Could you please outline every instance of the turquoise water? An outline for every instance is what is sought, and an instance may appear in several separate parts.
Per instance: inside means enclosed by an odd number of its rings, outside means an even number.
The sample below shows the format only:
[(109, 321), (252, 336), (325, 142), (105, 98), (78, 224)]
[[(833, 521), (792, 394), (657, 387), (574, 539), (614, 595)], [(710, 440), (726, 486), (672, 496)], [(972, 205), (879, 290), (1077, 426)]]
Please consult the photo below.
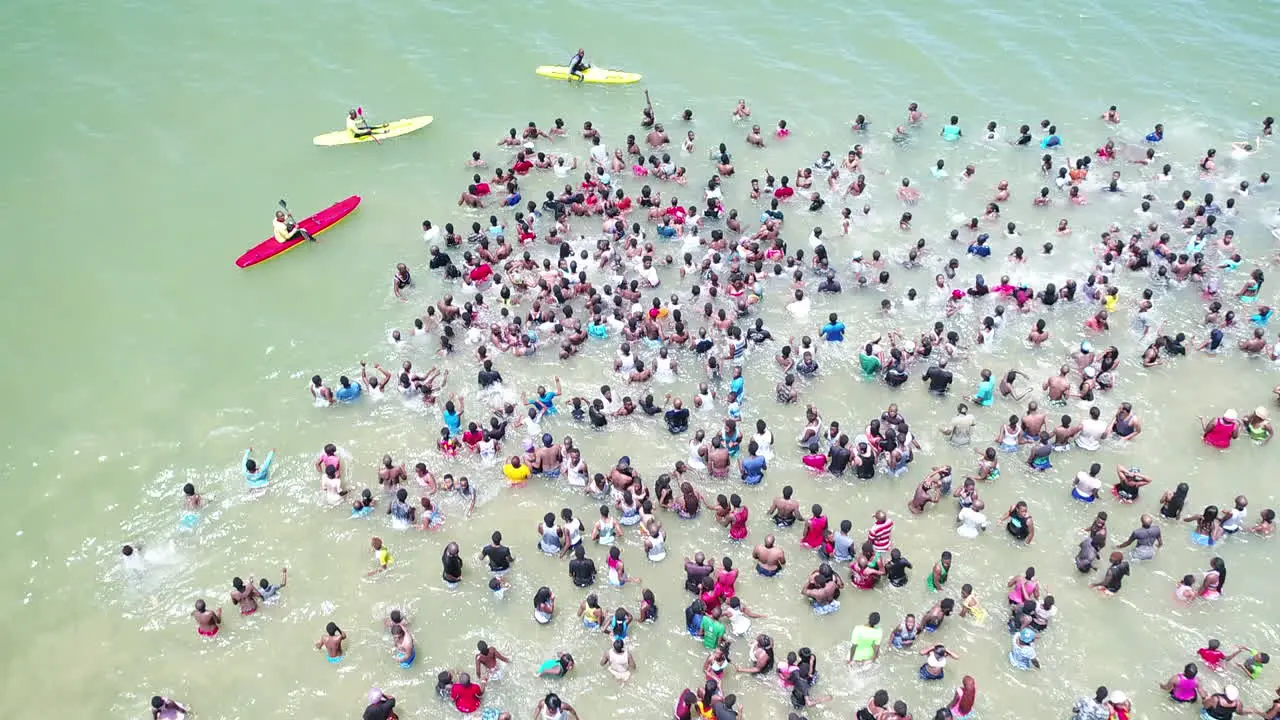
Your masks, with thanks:
[[(0, 208), (11, 253), (3, 267), (6, 352), (0, 366), (10, 380), (6, 468), (13, 491), (1, 514), (15, 534), (3, 567), (8, 636), (15, 639), (5, 697), (53, 688), (57, 713), (73, 717), (142, 717), (154, 691), (190, 700), (203, 717), (353, 716), (371, 683), (404, 697), (408, 717), (428, 716), (431, 673), (464, 663), (481, 630), (445, 634), (420, 653), (421, 677), (393, 677), (377, 621), (389, 606), (411, 604), (422, 621), (472, 627), (492, 615), (476, 587), (458, 601), (433, 582), (441, 538), (396, 542), (404, 573), (382, 584), (362, 583), (368, 530), (339, 523), (314, 500), (310, 455), (331, 440), (354, 454), (363, 484), (381, 453), (427, 458), (436, 423), (393, 408), (314, 414), (303, 386), (312, 373), (350, 373), (361, 357), (391, 366), (401, 358), (382, 338), (441, 292), (426, 275), (420, 220), (472, 222), (454, 206), (470, 148), (500, 158), (493, 144), (512, 125), (593, 120), (614, 147), (636, 127), (647, 88), (663, 121), (694, 108), (699, 149), (689, 160), (691, 196), (708, 174), (704, 149), (724, 139), (742, 160), (728, 195), (744, 208), (746, 178), (808, 164), (823, 147), (839, 156), (854, 141), (846, 121), (862, 112), (874, 122), (867, 163), (882, 221), (858, 237), (859, 247), (901, 247), (891, 219), (901, 210), (886, 189), (903, 173), (919, 178), (940, 154), (951, 167), (979, 163), (982, 190), (929, 189), (915, 222), (930, 243), (981, 205), (997, 176), (1014, 182), (1019, 226), (1042, 232), (1054, 218), (1019, 217), (1038, 183), (1035, 157), (970, 144), (948, 149), (928, 136), (953, 113), (973, 136), (991, 118), (1007, 129), (1051, 117), (1075, 154), (1106, 140), (1097, 114), (1116, 103), (1126, 122), (1113, 133), (1132, 142), (1161, 121), (1183, 186), (1202, 192), (1187, 169), (1209, 145), (1219, 148), (1225, 174), (1254, 177), (1275, 159), (1269, 151), (1237, 163), (1224, 158), (1229, 140), (1249, 137), (1277, 102), (1268, 77), (1280, 15), (1275, 3), (1034, 6), (1003, 2), (929, 7), (793, 5), (753, 1), (739, 4), (503, 3), (485, 5), (286, 3), (191, 6), (11, 2), (0, 14), (2, 97), (12, 116)], [(970, 632), (956, 669), (980, 678), (985, 714), (1009, 716), (1046, 692), (1057, 708), (1102, 682), (1122, 682), (1147, 716), (1173, 716), (1151, 688), (1186, 661), (1174, 652), (1213, 632), (1276, 642), (1276, 628), (1260, 614), (1272, 560), (1258, 542), (1233, 555), (1232, 604), (1157, 621), (1171, 578), (1203, 567), (1205, 558), (1178, 543), (1155, 577), (1133, 578), (1132, 605), (1102, 609), (1082, 587), (1060, 593), (1068, 610), (1052, 678), (1015, 678), (1005, 670), (1003, 633)], [(1222, 487), (1193, 495), (1191, 506), (1248, 491), (1255, 512), (1274, 503), (1268, 456), (1250, 447), (1222, 459), (1195, 448), (1190, 417), (1266, 403), (1273, 372), (1229, 358), (1184, 362), (1159, 374), (1135, 372), (1125, 389), (1149, 424), (1149, 443), (1101, 461), (1139, 462), (1170, 486), (1192, 467)], [(784, 651), (808, 642), (820, 652), (837, 701), (809, 716), (845, 717), (880, 684), (925, 716), (950, 690), (920, 691), (907, 658), (874, 677), (838, 678), (839, 640), (875, 605), (891, 623), (928, 596), (851, 601), (836, 622), (822, 626), (794, 606), (790, 585), (751, 587)], [(702, 656), (667, 629), (639, 649), (645, 681), (616, 692), (594, 665), (600, 644), (580, 638), (582, 673), (564, 692), (586, 715), (667, 713), (679, 682), (695, 683)], [(230, 575), (271, 572), (287, 563), (295, 575), (284, 606), (214, 644), (197, 643), (185, 616), (194, 597), (225, 598)], [(243, 273), (231, 261), (266, 235), (276, 199), (315, 210), (355, 192), (366, 204), (317, 246)], [(542, 659), (558, 641), (527, 622), (527, 596), (550, 575), (566, 609), (579, 600), (557, 564), (534, 557), (492, 631), (526, 663)], [(118, 576), (116, 546), (137, 539), (167, 549), (184, 481), (196, 482), (214, 505), (197, 534), (177, 536), (164, 568), (139, 587)], [(476, 522), (456, 530), (470, 554), (496, 526), (528, 548), (525, 530), (560, 497), (541, 488), (508, 502), (490, 485)], [(433, 126), (380, 147), (315, 149), (308, 138), (335, 128), (353, 104), (378, 119), (433, 113)], [(596, 64), (645, 73), (639, 87), (577, 87), (535, 78), (533, 66), (564, 61), (582, 44)], [(609, 351), (560, 367), (550, 358), (500, 364), (511, 385), (525, 389), (559, 371), (578, 393), (613, 378), (597, 364)], [(855, 425), (889, 400), (883, 390), (831, 376), (816, 393), (830, 417)], [(832, 483), (803, 491), (863, 525), (870, 505), (901, 509), (908, 479), (848, 496)], [(967, 571), (995, 610), (1000, 580), (1025, 566), (1023, 553), (993, 536)], [(243, 499), (235, 464), (245, 445), (281, 450), (276, 490), (263, 500)], [(728, 112), (744, 96), (765, 129), (784, 117), (795, 131), (786, 145), (751, 154)], [(1054, 585), (1075, 583), (1066, 548), (1088, 517), (1069, 515), (1034, 553)], [(330, 616), (357, 638), (351, 665), (335, 679), (308, 649)], [(1267, 265), (1271, 244), (1261, 222), (1277, 201), (1263, 196), (1243, 210), (1241, 238), (1252, 260)], [(952, 541), (944, 518), (900, 530), (918, 567)], [(915, 146), (896, 154), (885, 138), (913, 99), (931, 115)], [(397, 261), (410, 262), (424, 284), (407, 307), (386, 288)], [(727, 545), (710, 526), (672, 531), (673, 554)], [(683, 604), (670, 564), (649, 573), (673, 627)], [(952, 410), (914, 393), (899, 402), (924, 432)], [(543, 688), (522, 677), (494, 694), (520, 716)], [(634, 438), (616, 432), (592, 442), (593, 468), (634, 449)], [(1060, 242), (1060, 259), (1027, 270), (1036, 279), (1087, 263), (1087, 249)], [(1071, 219), (1082, 243), (1120, 212), (1098, 204)], [(993, 362), (1033, 363), (1036, 383), (1059, 361), (1002, 347)], [(781, 439), (797, 429), (799, 410), (759, 405)], [(1194, 326), (1200, 305), (1187, 293), (1171, 295), (1169, 316)], [(757, 516), (781, 483), (808, 480), (788, 466), (751, 500)], [(661, 437), (647, 478), (685, 452)], [(838, 309), (848, 317), (873, 318), (873, 303), (846, 295)], [(778, 693), (748, 685), (738, 694), (780, 712)], [(1028, 486), (1031, 501), (1062, 504), (1060, 487)], [(1088, 673), (1073, 653), (1099, 653), (1106, 672)], [(451, 360), (461, 389), (472, 390), (466, 358)], [(1140, 508), (1113, 509), (1122, 535)], [(916, 331), (934, 319), (923, 311), (898, 321)], [(931, 448), (940, 462), (972, 463), (946, 447)], [(806, 222), (788, 225), (788, 241), (803, 244)], [(1022, 490), (993, 490), (992, 511)], [(1128, 361), (1142, 349), (1117, 331)], [(1263, 685), (1245, 693), (1251, 706), (1265, 701)], [(1122, 279), (1127, 300), (1142, 283)]]

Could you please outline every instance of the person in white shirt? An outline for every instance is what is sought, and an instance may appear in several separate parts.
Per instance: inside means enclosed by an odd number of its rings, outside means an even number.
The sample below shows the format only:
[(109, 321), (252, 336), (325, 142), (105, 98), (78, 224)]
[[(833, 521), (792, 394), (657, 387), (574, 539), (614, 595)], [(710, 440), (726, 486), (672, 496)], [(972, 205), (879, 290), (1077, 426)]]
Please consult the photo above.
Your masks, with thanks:
[(1075, 477), (1071, 493), (1074, 498), (1083, 502), (1092, 503), (1097, 499), (1103, 483), (1099, 477), (1102, 467), (1099, 463), (1093, 463), (1088, 472), (1080, 471)]
[(815, 227), (808, 239), (809, 245), (813, 248), (823, 245), (822, 234), (822, 228), (818, 227)]
[(428, 246), (437, 244), (441, 238), (441, 232), (439, 228), (434, 227), (430, 220), (424, 220), (422, 224), (423, 232), (423, 240)]
[(787, 305), (787, 309), (796, 317), (802, 317), (809, 314), (811, 306), (811, 301), (807, 298), (802, 290), (796, 288), (795, 293), (795, 300)]
[(652, 257), (648, 255), (644, 255), (641, 266), (636, 270), (643, 281), (651, 288), (659, 286), (659, 280), (657, 271), (653, 264)]
[(598, 136), (592, 139), (593, 145), (590, 151), (590, 156), (595, 164), (602, 167), (607, 166), (609, 158), (609, 154), (607, 149)]
[(960, 524), (956, 532), (961, 536), (967, 538), (976, 538), (981, 532), (986, 530), (989, 524), (986, 516), (982, 511), (985, 506), (981, 499), (975, 499), (971, 505), (964, 507), (959, 511), (957, 519)]

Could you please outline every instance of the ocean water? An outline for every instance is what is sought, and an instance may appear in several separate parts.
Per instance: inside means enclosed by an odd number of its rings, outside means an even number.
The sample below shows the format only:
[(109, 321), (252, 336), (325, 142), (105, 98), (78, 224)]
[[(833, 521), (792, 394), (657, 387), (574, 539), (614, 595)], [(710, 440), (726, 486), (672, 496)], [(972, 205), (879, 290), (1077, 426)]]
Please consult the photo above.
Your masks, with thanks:
[[(499, 3), (489, 5), (281, 3), (180, 8), (136, 3), (11, 3), (0, 15), (5, 101), (12, 115), (0, 207), (10, 253), (3, 267), (8, 398), (4, 467), (12, 490), (2, 511), (11, 546), (1, 563), (11, 661), (5, 674), (5, 708), (29, 710), (33, 690), (61, 716), (143, 718), (152, 693), (188, 701), (201, 717), (357, 717), (371, 685), (398, 696), (406, 719), (452, 712), (431, 694), (436, 671), (471, 667), (475, 642), (486, 639), (516, 661), (487, 701), (520, 717), (553, 689), (587, 717), (668, 714), (680, 689), (699, 686), (705, 650), (683, 632), (679, 558), (700, 549), (749, 570), (751, 546), (773, 530), (763, 511), (784, 484), (863, 534), (879, 507), (898, 519), (895, 540), (916, 567), (907, 589), (846, 590), (839, 614), (816, 618), (798, 596), (800, 576), (817, 566), (793, 530), (777, 532), (792, 566), (773, 581), (744, 572), (738, 590), (780, 653), (811, 646), (832, 700), (807, 717), (847, 717), (881, 686), (927, 718), (965, 673), (977, 678), (983, 716), (1059, 715), (1101, 683), (1128, 692), (1140, 718), (1181, 716), (1155, 685), (1181, 668), (1208, 637), (1267, 650), (1276, 646), (1270, 542), (1243, 537), (1206, 551), (1171, 524), (1159, 559), (1137, 566), (1118, 597), (1100, 598), (1073, 569), (1073, 551), (1096, 510), (1109, 512), (1112, 538), (1122, 540), (1165, 488), (1190, 482), (1189, 510), (1248, 494), (1251, 517), (1276, 504), (1270, 447), (1242, 442), (1225, 454), (1200, 445), (1195, 417), (1272, 404), (1273, 365), (1232, 352), (1141, 368), (1142, 343), (1130, 325), (1141, 290), (1150, 286), (1167, 331), (1206, 336), (1198, 287), (1157, 287), (1143, 274), (1114, 273), (1123, 301), (1109, 333), (1092, 341), (1123, 352), (1119, 386), (1097, 401), (1105, 417), (1132, 401), (1146, 431), (1132, 446), (1055, 457), (1055, 471), (1032, 477), (1006, 456), (1001, 481), (983, 490), (993, 522), (1016, 499), (1029, 500), (1039, 528), (1035, 545), (1016, 548), (998, 527), (973, 542), (956, 536), (949, 501), (916, 518), (904, 511), (915, 482), (935, 463), (971, 473), (976, 459), (936, 433), (983, 370), (1023, 369), (1037, 388), (1084, 335), (1082, 306), (1011, 317), (989, 350), (972, 347), (985, 306), (947, 320), (968, 346), (951, 399), (935, 400), (914, 380), (899, 393), (856, 378), (856, 345), (893, 328), (914, 337), (943, 316), (937, 301), (901, 304), (908, 287), (926, 291), (945, 258), (960, 257), (962, 282), (1008, 274), (1035, 287), (1088, 273), (1097, 236), (1113, 222), (1131, 228), (1141, 195), (1217, 194), (1275, 167), (1275, 147), (1233, 158), (1230, 141), (1251, 138), (1278, 101), (1266, 73), (1280, 14), (1273, 3), (1034, 6), (956, 2), (935, 7), (795, 5), (751, 1), (737, 4)], [(490, 215), (455, 207), (472, 148), (496, 163), (508, 154), (493, 144), (512, 126), (593, 121), (613, 148), (638, 127), (645, 89), (673, 136), (696, 131), (686, 187), (654, 186), (694, 203), (712, 170), (706, 149), (725, 141), (738, 165), (724, 198), (750, 221), (749, 178), (796, 173), (826, 148), (839, 158), (856, 142), (866, 146), (867, 199), (832, 199), (819, 215), (790, 206), (783, 238), (800, 248), (815, 225), (837, 237), (839, 207), (872, 205), (871, 217), (829, 248), (843, 269), (853, 248), (897, 260), (922, 236), (931, 254), (919, 270), (891, 265), (888, 288), (846, 293), (815, 299), (811, 320), (798, 322), (782, 309), (787, 282), (770, 281), (761, 315), (777, 337), (810, 334), (834, 310), (851, 326), (845, 348), (820, 350), (821, 378), (804, 384), (799, 406), (773, 403), (773, 347), (747, 359), (747, 420), (766, 419), (779, 442), (764, 486), (703, 481), (704, 493), (739, 492), (752, 512), (748, 541), (732, 545), (714, 522), (665, 519), (671, 558), (651, 567), (632, 532), (622, 544), (629, 569), (658, 595), (662, 621), (634, 633), (639, 673), (622, 687), (598, 665), (604, 639), (581, 631), (572, 615), (582, 597), (559, 562), (535, 554), (533, 529), (543, 513), (566, 506), (591, 519), (595, 502), (541, 481), (516, 494), (505, 489), (498, 468), (444, 460), (434, 450), (439, 414), (393, 401), (316, 411), (304, 386), (311, 375), (357, 374), (359, 361), (448, 367), (474, 418), (483, 416), (469, 349), (441, 360), (431, 340), (393, 348), (385, 339), (449, 289), (427, 273), (420, 221), (467, 226)], [(382, 516), (354, 521), (320, 501), (313, 461), (328, 441), (347, 452), (352, 486), (371, 486), (381, 455), (473, 477), (481, 499), (471, 518), (450, 498), (441, 533), (394, 531)], [(1089, 205), (1032, 209), (1041, 154), (977, 139), (989, 119), (1005, 132), (1050, 118), (1065, 139), (1056, 166), (1113, 138), (1133, 144), (1160, 121), (1175, 180), (1160, 185), (1151, 170), (1118, 162), (1126, 192), (1118, 198), (1088, 187)], [(992, 616), (984, 626), (950, 619), (937, 638), (958, 653), (944, 683), (921, 683), (917, 656), (888, 651), (876, 669), (846, 669), (848, 632), (876, 610), (888, 628), (937, 600), (921, 581), (941, 550), (956, 554), (949, 591), (971, 582)], [(861, 483), (805, 474), (793, 443), (807, 402), (851, 430), (896, 402), (926, 448), (905, 477)], [(276, 199), (315, 210), (355, 192), (366, 198), (359, 211), (314, 246), (245, 273), (231, 261), (267, 234)], [(640, 420), (623, 420), (599, 435), (559, 418), (544, 429), (576, 438), (594, 471), (628, 453), (649, 482), (687, 454), (685, 443)], [(1011, 671), (1001, 601), (1006, 580), (1033, 564), (1062, 611), (1040, 643), (1041, 672)], [(512, 394), (561, 377), (567, 394), (589, 396), (603, 383), (635, 395), (608, 364), (615, 348), (596, 343), (568, 363), (549, 356), (498, 359)], [(1157, 480), (1139, 504), (1086, 507), (1067, 498), (1072, 475), (1092, 463), (1139, 466)], [(1233, 298), (1251, 267), (1271, 268), (1276, 197), (1262, 190), (1242, 200), (1232, 220), (1246, 265), (1222, 278), (1223, 295)], [(313, 148), (308, 138), (335, 128), (356, 104), (377, 120), (432, 113), (432, 127), (377, 147)], [(1000, 218), (1018, 223), (1020, 239), (996, 237), (992, 259), (973, 261), (945, 235), (984, 207), (1002, 178), (1014, 191)], [(534, 77), (534, 66), (563, 62), (581, 45), (596, 64), (644, 73), (636, 87), (578, 87)], [(274, 576), (286, 565), (292, 578), (281, 602), (243, 620), (226, 600), (232, 576)], [(1175, 579), (1204, 570), (1216, 552), (1231, 568), (1225, 599), (1181, 608), (1171, 599)], [(497, 528), (519, 557), (508, 598), (495, 604), (475, 554)], [(731, 676), (725, 683), (752, 717), (788, 712), (778, 681)], [(420, 651), (413, 671), (395, 666), (381, 620), (394, 607), (412, 615)], [(247, 495), (237, 464), (246, 446), (279, 451), (273, 483), (264, 495)], [(761, 150), (745, 146), (746, 125), (728, 117), (740, 97), (766, 131), (785, 118), (794, 134)], [(208, 643), (194, 634), (188, 612), (198, 596), (229, 609), (223, 634)], [(449, 540), (464, 547), (468, 579), (456, 592), (440, 585), (437, 555)], [(351, 635), (347, 662), (331, 668), (312, 646), (331, 619)], [(579, 658), (577, 673), (556, 685), (532, 678), (533, 668), (561, 648)], [(923, 191), (909, 233), (898, 231), (895, 183), (906, 175)], [(210, 504), (194, 532), (179, 529), (182, 483), (193, 482)], [(558, 593), (560, 614), (549, 628), (531, 622), (531, 595), (542, 584)], [(384, 536), (398, 560), (391, 574), (368, 580), (371, 535)], [(931, 116), (905, 148), (889, 141), (912, 100)], [(1020, 402), (980, 410), (974, 445), (991, 436)], [(119, 546), (142, 541), (151, 565), (140, 577), (121, 570)], [(419, 282), (403, 304), (388, 289), (395, 262), (411, 265)], [(597, 588), (603, 606), (638, 609), (639, 588)], [(667, 390), (688, 399), (705, 374), (683, 354), (681, 378)], [(1248, 707), (1267, 707), (1267, 672), (1258, 683), (1236, 678)], [(966, 139), (948, 146), (936, 134), (948, 115), (960, 116)], [(1021, 338), (1042, 315), (1054, 338), (1032, 351)], [(1206, 147), (1219, 149), (1219, 172), (1205, 180), (1194, 168)], [(686, 294), (690, 282), (665, 269), (660, 295)], [(588, 145), (574, 135), (547, 148), (585, 156)], [(531, 175), (526, 195), (559, 186), (552, 177)], [(867, 135), (850, 133), (848, 120), (861, 112), (873, 122)], [(1118, 104), (1124, 123), (1108, 128), (1097, 115)], [(927, 170), (942, 157), (953, 176), (938, 182)], [(1015, 244), (1028, 250), (1025, 265), (1003, 259)], [(971, 162), (978, 176), (963, 186), (954, 175)], [(1066, 239), (1051, 233), (1061, 217), (1076, 230)]]

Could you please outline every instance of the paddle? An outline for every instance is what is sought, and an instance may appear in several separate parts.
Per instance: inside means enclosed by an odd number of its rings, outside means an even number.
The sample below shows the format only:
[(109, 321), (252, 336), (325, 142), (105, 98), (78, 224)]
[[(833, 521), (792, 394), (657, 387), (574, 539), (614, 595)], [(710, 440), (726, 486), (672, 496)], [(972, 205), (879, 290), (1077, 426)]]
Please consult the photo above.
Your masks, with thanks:
[(373, 127), (369, 125), (364, 116), (362, 107), (357, 107), (357, 116), (365, 123), (366, 127), (370, 127), (370, 134), (369, 136), (373, 138), (377, 144), (381, 145), (382, 142), (373, 131)]

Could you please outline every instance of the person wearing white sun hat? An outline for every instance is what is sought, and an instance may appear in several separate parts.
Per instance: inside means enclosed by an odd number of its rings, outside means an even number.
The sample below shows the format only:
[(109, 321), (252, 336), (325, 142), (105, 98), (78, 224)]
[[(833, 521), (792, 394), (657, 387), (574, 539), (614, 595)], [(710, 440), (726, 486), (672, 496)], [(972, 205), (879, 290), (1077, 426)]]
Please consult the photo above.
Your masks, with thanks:
[(1126, 694), (1122, 691), (1118, 690), (1114, 690), (1108, 695), (1107, 702), (1112, 710), (1112, 717), (1118, 720), (1130, 720), (1132, 713), (1132, 705)]
[(1236, 713), (1243, 714), (1244, 709), (1239, 700), (1239, 690), (1233, 685), (1227, 685), (1223, 692), (1210, 695), (1204, 699), (1200, 715), (1203, 720), (1231, 720)]
[(1202, 426), (1204, 443), (1220, 449), (1228, 449), (1234, 439), (1239, 437), (1241, 429), (1238, 413), (1233, 409), (1228, 409), (1221, 416), (1210, 421), (1202, 417), (1199, 418)]

